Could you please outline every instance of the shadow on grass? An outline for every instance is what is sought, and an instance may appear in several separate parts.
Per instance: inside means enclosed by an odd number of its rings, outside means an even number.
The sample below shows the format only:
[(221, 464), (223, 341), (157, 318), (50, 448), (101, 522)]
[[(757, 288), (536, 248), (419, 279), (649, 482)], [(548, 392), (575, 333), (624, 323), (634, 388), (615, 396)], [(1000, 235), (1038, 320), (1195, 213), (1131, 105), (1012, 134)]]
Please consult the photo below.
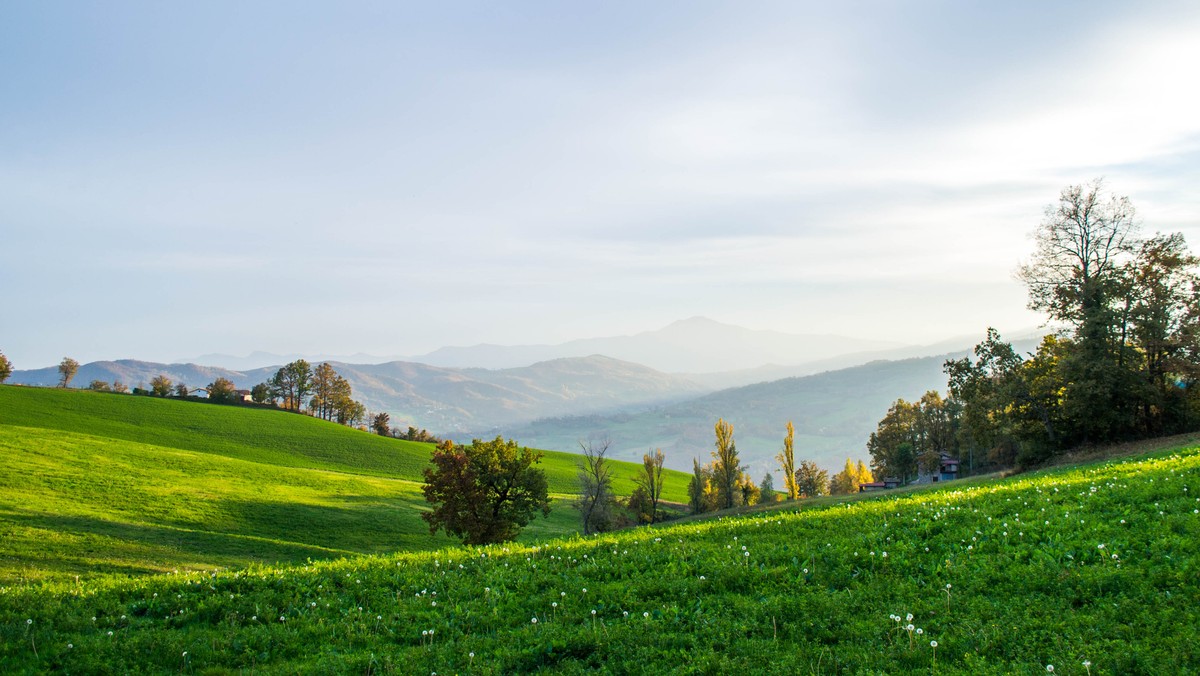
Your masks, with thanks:
[(142, 575), (187, 568), (243, 567), (253, 563), (290, 563), (352, 555), (359, 552), (320, 545), (308, 538), (301, 541), (272, 539), (270, 535), (215, 532), (179, 526), (120, 522), (89, 516), (52, 514), (16, 509), (0, 513), (0, 520), (6, 522), (4, 542), (0, 547), (0, 579), (11, 580), (61, 579), (76, 575), (107, 574)]

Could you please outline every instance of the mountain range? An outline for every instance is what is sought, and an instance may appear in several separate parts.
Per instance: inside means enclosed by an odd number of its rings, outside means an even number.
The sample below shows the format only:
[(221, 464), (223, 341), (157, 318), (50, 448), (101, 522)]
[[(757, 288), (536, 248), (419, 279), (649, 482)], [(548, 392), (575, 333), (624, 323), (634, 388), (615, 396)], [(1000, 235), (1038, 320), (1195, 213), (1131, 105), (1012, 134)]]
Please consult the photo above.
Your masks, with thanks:
[[(329, 360), (369, 410), (389, 412), (394, 427), (415, 426), (458, 441), (501, 434), (534, 447), (575, 451), (580, 441), (609, 436), (615, 458), (637, 461), (649, 448), (662, 448), (670, 467), (688, 471), (692, 459), (709, 460), (713, 424), (720, 416), (733, 423), (743, 460), (758, 474), (773, 469), (787, 420), (796, 423), (798, 455), (833, 469), (847, 457), (864, 457), (866, 439), (895, 398), (916, 398), (928, 390), (945, 388), (944, 360), (964, 354), (982, 336), (957, 338), (928, 346), (900, 346), (882, 341), (858, 341), (830, 336), (798, 336), (769, 331), (754, 331), (697, 317), (634, 336), (592, 339), (551, 346), (444, 348), (423, 357), (440, 365), (399, 359), (377, 364)], [(133, 360), (91, 362), (80, 367), (73, 385), (85, 388), (93, 379), (145, 387), (157, 374), (198, 389), (223, 376), (244, 390), (269, 379), (286, 358), (275, 355), (280, 361), (256, 368), (238, 369), (191, 363), (166, 364)], [(590, 347), (677, 367), (709, 368), (672, 373), (606, 353), (554, 357), (516, 366), (495, 367), (541, 356), (569, 354)], [(60, 380), (56, 367), (14, 372), (13, 383), (52, 385)], [(1023, 352), (1034, 349), (1039, 332), (1021, 332), (1013, 345)], [(255, 361), (273, 356), (256, 352)], [(472, 366), (447, 366), (458, 361)]]
[(602, 355), (647, 366), (666, 373), (704, 374), (754, 369), (769, 364), (798, 365), (856, 353), (903, 348), (905, 344), (893, 341), (860, 339), (828, 334), (793, 334), (775, 331), (749, 329), (701, 317), (695, 317), (672, 323), (662, 328), (633, 335), (587, 338), (556, 344), (448, 346), (420, 355), (382, 357), (362, 354), (348, 356), (253, 353), (245, 357), (211, 354), (182, 360), (244, 371), (289, 362), (302, 357), (313, 363), (324, 361), (359, 364), (404, 361), (439, 367), (500, 369), (515, 368), (558, 359)]

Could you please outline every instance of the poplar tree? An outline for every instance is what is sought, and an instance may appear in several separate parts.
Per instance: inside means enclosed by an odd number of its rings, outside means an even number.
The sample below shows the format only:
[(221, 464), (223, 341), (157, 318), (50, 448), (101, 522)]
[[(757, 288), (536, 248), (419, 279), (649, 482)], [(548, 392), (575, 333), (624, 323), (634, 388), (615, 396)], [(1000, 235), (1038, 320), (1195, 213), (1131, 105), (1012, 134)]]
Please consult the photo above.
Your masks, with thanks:
[(713, 479), (716, 486), (718, 497), (718, 505), (723, 509), (731, 508), (739, 502), (736, 495), (739, 488), (741, 476), (745, 468), (740, 464), (733, 435), (733, 425), (720, 418), (715, 425), (716, 449), (712, 454), (714, 460), (713, 465)]
[(776, 456), (784, 476), (785, 488), (788, 500), (795, 500), (798, 496), (795, 478), (794, 439), (794, 426), (790, 420), (786, 426), (786, 434), (782, 452)]

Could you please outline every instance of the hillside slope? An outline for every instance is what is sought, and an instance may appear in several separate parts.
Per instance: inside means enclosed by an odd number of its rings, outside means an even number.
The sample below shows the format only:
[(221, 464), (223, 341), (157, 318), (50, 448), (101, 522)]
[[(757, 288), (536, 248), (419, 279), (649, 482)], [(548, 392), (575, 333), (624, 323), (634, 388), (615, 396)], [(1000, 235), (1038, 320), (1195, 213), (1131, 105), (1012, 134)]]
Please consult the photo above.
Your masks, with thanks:
[[(666, 374), (641, 365), (596, 355), (542, 362), (524, 367), (493, 370), (475, 368), (454, 369), (409, 362), (391, 362), (380, 364), (332, 364), (351, 384), (354, 397), (374, 411), (389, 411), (394, 426), (412, 425), (441, 435), (528, 421), (547, 416), (627, 410), (695, 397), (711, 390), (685, 378)], [(192, 364), (162, 364), (132, 360), (85, 363), (72, 383), (82, 388), (94, 380), (144, 387), (159, 374), (195, 389), (223, 376), (244, 390), (266, 381), (279, 369), (275, 366), (241, 372)], [(14, 371), (11, 383), (50, 386), (60, 379), (56, 368)]]
[[(6, 468), (0, 475), (0, 585), (16, 581), (102, 573), (140, 574), (179, 568), (241, 567), (254, 562), (291, 562), (364, 553), (436, 548), (451, 542), (443, 537), (431, 537), (419, 514), (427, 508), (419, 489), (432, 446), (386, 438), (286, 412), (83, 391), (0, 386), (0, 453)], [(568, 505), (577, 488), (577, 455), (549, 452), (541, 465), (557, 498), (550, 520), (537, 519), (522, 536), (526, 539), (577, 532), (579, 514)], [(623, 496), (631, 493), (637, 466), (614, 463), (614, 489)], [(668, 472), (664, 489), (667, 500), (686, 501), (686, 474)]]
[(610, 671), (616, 673), (970, 673), (1190, 673), (1200, 670), (1200, 550), (1200, 450), (1184, 448), (1142, 457), (1018, 476), (1001, 482), (961, 482), (902, 493), (577, 539), (354, 559), (288, 568), (145, 578), (128, 582), (0, 589), (0, 662), (12, 671), (179, 671), (501, 673)]

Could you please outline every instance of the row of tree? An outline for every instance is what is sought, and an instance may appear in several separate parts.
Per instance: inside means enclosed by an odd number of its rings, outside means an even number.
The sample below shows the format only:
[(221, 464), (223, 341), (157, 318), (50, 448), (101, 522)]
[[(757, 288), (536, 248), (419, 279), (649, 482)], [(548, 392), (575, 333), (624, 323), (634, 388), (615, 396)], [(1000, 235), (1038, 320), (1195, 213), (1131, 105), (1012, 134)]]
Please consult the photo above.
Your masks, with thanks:
[(714, 428), (716, 449), (712, 454), (712, 462), (702, 465), (697, 458), (693, 460), (693, 475), (688, 483), (689, 506), (693, 514), (784, 499), (793, 500), (832, 494), (857, 492), (859, 484), (873, 481), (871, 473), (860, 460), (857, 465), (847, 458), (846, 470), (831, 477), (813, 461), (805, 459), (796, 464), (794, 445), (794, 424), (788, 422), (781, 452), (776, 457), (785, 482), (782, 496), (774, 490), (772, 474), (768, 472), (757, 486), (740, 463), (733, 435), (733, 425), (719, 418)]
[(1031, 261), (1019, 268), (1018, 275), (1028, 288), (1029, 306), (1063, 329), (1044, 338), (1033, 354), (1021, 355), (992, 328), (970, 357), (945, 362), (949, 390), (945, 400), (932, 391), (913, 404), (898, 400), (879, 425), (868, 446), (876, 471), (907, 479), (931, 465), (942, 451), (962, 456), (968, 470), (978, 471), (1013, 466), (1030, 467), (1073, 448), (1200, 430), (1200, 259), (1191, 254), (1181, 233), (1143, 237), (1129, 198), (1108, 195), (1100, 181), (1065, 188), (1034, 234), (1037, 247)]

